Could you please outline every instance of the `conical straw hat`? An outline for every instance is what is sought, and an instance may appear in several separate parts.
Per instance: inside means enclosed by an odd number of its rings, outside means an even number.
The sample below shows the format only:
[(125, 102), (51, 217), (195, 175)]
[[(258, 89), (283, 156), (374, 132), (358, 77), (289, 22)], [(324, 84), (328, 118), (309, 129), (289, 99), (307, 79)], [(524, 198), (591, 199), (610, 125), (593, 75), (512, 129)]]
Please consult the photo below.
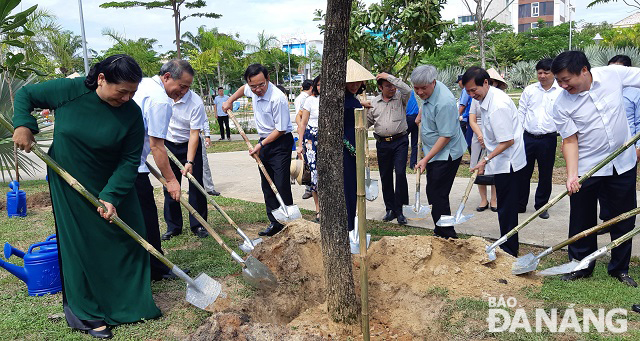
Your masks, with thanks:
[(346, 82), (352, 82), (365, 81), (375, 79), (375, 76), (361, 65), (352, 59), (347, 60)]
[(291, 160), (290, 169), (290, 176), (292, 180), (296, 180), (299, 185), (302, 185), (302, 181), (303, 171), (304, 165), (303, 160), (297, 159), (295, 160)]
[(496, 87), (503, 89), (507, 87), (507, 83), (506, 82), (503, 78), (494, 68), (491, 68), (487, 70), (487, 72), (492, 80), (497, 81), (502, 83), (503, 84), (498, 84)]

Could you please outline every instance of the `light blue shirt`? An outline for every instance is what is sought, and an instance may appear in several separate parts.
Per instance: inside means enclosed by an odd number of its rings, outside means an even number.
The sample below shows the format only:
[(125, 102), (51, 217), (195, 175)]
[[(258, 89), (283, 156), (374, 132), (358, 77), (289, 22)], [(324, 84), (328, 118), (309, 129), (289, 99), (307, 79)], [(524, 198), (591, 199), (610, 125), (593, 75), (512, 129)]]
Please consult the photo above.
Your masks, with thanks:
[(217, 115), (220, 116), (228, 116), (227, 113), (222, 110), (222, 104), (228, 100), (229, 98), (228, 96), (224, 95), (222, 96), (216, 96), (214, 99), (214, 104), (216, 107)]
[(462, 156), (467, 146), (459, 124), (458, 113), (455, 97), (447, 87), (438, 80), (433, 92), (429, 98), (424, 101), (422, 113), (422, 129), (421, 133), (423, 148), (425, 155), (432, 148), (440, 137), (450, 137), (450, 142), (428, 162), (437, 161), (445, 161), (449, 159), (456, 160)]
[(145, 135), (141, 159), (141, 163), (138, 169), (138, 173), (149, 173), (149, 170), (145, 164), (146, 159), (150, 153), (150, 146), (149, 137), (152, 136), (156, 138), (166, 139), (169, 125), (172, 115), (172, 110), (173, 100), (168, 97), (165, 90), (162, 82), (158, 75), (151, 78), (144, 78), (139, 85), (133, 99), (141, 109), (145, 130)]
[(466, 107), (465, 108), (462, 114), (462, 121), (467, 122), (468, 122), (468, 118), (471, 105), (471, 101), (472, 99), (467, 93), (465, 88), (462, 88), (461, 93), (459, 100), (459, 105), (463, 105)]
[[(640, 89), (632, 87), (625, 87), (622, 92), (625, 110), (626, 112), (627, 119), (630, 129), (631, 136), (635, 136), (636, 134), (640, 132)], [(636, 143), (636, 147), (640, 147), (640, 141)]]

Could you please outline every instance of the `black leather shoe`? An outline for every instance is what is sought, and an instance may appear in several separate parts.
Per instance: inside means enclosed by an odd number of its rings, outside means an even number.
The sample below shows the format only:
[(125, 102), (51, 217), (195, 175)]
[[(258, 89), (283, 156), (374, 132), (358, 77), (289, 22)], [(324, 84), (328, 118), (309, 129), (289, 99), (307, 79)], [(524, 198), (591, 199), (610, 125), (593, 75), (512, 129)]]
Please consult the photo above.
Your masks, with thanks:
[(180, 235), (182, 232), (183, 231), (175, 230), (171, 230), (173, 231), (168, 231), (164, 234), (161, 237), (162, 240), (170, 240), (172, 237)]
[(434, 235), (442, 238), (447, 239), (451, 238), (452, 239), (457, 239), (459, 238), (454, 228), (455, 227), (444, 227), (436, 226), (434, 230)]
[(567, 281), (573, 281), (584, 278), (588, 278), (592, 276), (592, 273), (588, 272), (587, 272), (575, 271), (577, 272), (573, 272), (563, 275), (560, 280)]
[(283, 229), (283, 225), (279, 224), (271, 223), (266, 229), (258, 233), (259, 236), (272, 236), (276, 234), (282, 230)]
[(210, 195), (215, 196), (220, 196), (220, 193), (218, 191), (214, 190), (206, 192)]
[(398, 224), (402, 225), (406, 225), (407, 224), (407, 220), (405, 216), (401, 214), (397, 216), (397, 220)]
[(635, 312), (640, 313), (640, 304), (635, 304), (632, 306), (632, 310)]
[(388, 210), (382, 220), (386, 222), (387, 222), (391, 221), (397, 217), (395, 213), (391, 210)]
[(86, 332), (90, 335), (95, 338), (102, 339), (110, 339), (114, 336), (113, 335), (109, 327), (108, 326), (103, 330), (98, 331), (93, 329), (90, 329)]
[(205, 238), (209, 235), (205, 228), (201, 226), (192, 229), (193, 234), (200, 238)]
[(616, 275), (610, 275), (613, 277), (617, 279), (624, 284), (632, 287), (636, 287), (638, 286), (636, 282), (634, 281), (632, 277), (631, 277), (626, 273), (620, 273)]
[(478, 206), (476, 209), (477, 212), (482, 212), (488, 209), (489, 208), (489, 204), (488, 203), (484, 206)]
[(548, 219), (550, 217), (548, 211), (546, 210), (544, 211), (538, 216), (542, 219)]

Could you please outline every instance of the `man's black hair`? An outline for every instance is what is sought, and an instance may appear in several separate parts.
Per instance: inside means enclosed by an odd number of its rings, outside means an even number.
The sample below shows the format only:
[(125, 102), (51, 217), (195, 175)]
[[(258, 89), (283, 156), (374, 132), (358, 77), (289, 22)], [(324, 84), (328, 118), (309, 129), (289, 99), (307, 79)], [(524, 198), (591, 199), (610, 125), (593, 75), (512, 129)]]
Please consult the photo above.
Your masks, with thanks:
[(307, 79), (302, 82), (302, 90), (304, 91), (308, 91), (313, 85), (313, 81), (308, 79)]
[(377, 85), (380, 86), (384, 86), (382, 85), (386, 82), (390, 82), (386, 79), (384, 79), (380, 78), (376, 80)]
[(222, 87), (218, 87), (218, 90), (222, 90), (220, 89), (224, 90), (224, 88)]
[(590, 72), (591, 66), (585, 54), (581, 51), (566, 51), (559, 54), (553, 61), (551, 69), (552, 73), (556, 74), (556, 75), (565, 70), (572, 74), (579, 75), (582, 69), (586, 67), (588, 72), (589, 70)]
[(461, 74), (457, 76), (457, 81), (455, 82), (460, 82), (462, 79), (463, 75)]
[(473, 66), (468, 69), (462, 76), (462, 83), (464, 87), (469, 81), (473, 80), (476, 86), (481, 86), (484, 84), (485, 80), (490, 81), (490, 77), (486, 70), (477, 66)]
[(540, 60), (536, 65), (535, 69), (538, 70), (550, 71), (553, 61), (553, 59), (547, 58)]
[(249, 82), (249, 79), (261, 73), (263, 74), (265, 79), (269, 80), (269, 74), (268, 70), (262, 65), (260, 64), (251, 64), (246, 70), (244, 74), (244, 78), (246, 82)]
[(616, 63), (620, 63), (625, 66), (630, 67), (632, 66), (632, 63), (630, 57), (626, 55), (616, 55), (609, 60), (608, 64)]

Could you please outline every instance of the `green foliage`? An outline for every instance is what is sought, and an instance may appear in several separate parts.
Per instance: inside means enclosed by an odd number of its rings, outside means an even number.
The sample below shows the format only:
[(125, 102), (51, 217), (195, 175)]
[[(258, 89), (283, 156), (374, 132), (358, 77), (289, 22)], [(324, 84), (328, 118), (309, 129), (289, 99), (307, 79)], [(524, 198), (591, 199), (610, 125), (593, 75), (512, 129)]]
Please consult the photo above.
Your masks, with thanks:
[(157, 41), (155, 39), (143, 38), (136, 40), (127, 39), (116, 31), (109, 29), (103, 29), (102, 34), (112, 39), (116, 44), (103, 52), (102, 56), (96, 58), (97, 62), (109, 56), (116, 54), (126, 54), (134, 58), (141, 68), (145, 76), (153, 76), (159, 72), (161, 65), (160, 58), (157, 53), (153, 48)]
[(535, 67), (537, 61), (521, 61), (514, 64), (509, 70), (507, 79), (504, 79), (507, 81), (509, 88), (523, 88), (536, 81), (537, 77)]
[(592, 67), (606, 66), (611, 58), (616, 55), (620, 55), (620, 54), (629, 56), (631, 58), (633, 66), (640, 66), (640, 49), (636, 47), (624, 47), (622, 48), (592, 45), (587, 47), (583, 50), (587, 57)]

